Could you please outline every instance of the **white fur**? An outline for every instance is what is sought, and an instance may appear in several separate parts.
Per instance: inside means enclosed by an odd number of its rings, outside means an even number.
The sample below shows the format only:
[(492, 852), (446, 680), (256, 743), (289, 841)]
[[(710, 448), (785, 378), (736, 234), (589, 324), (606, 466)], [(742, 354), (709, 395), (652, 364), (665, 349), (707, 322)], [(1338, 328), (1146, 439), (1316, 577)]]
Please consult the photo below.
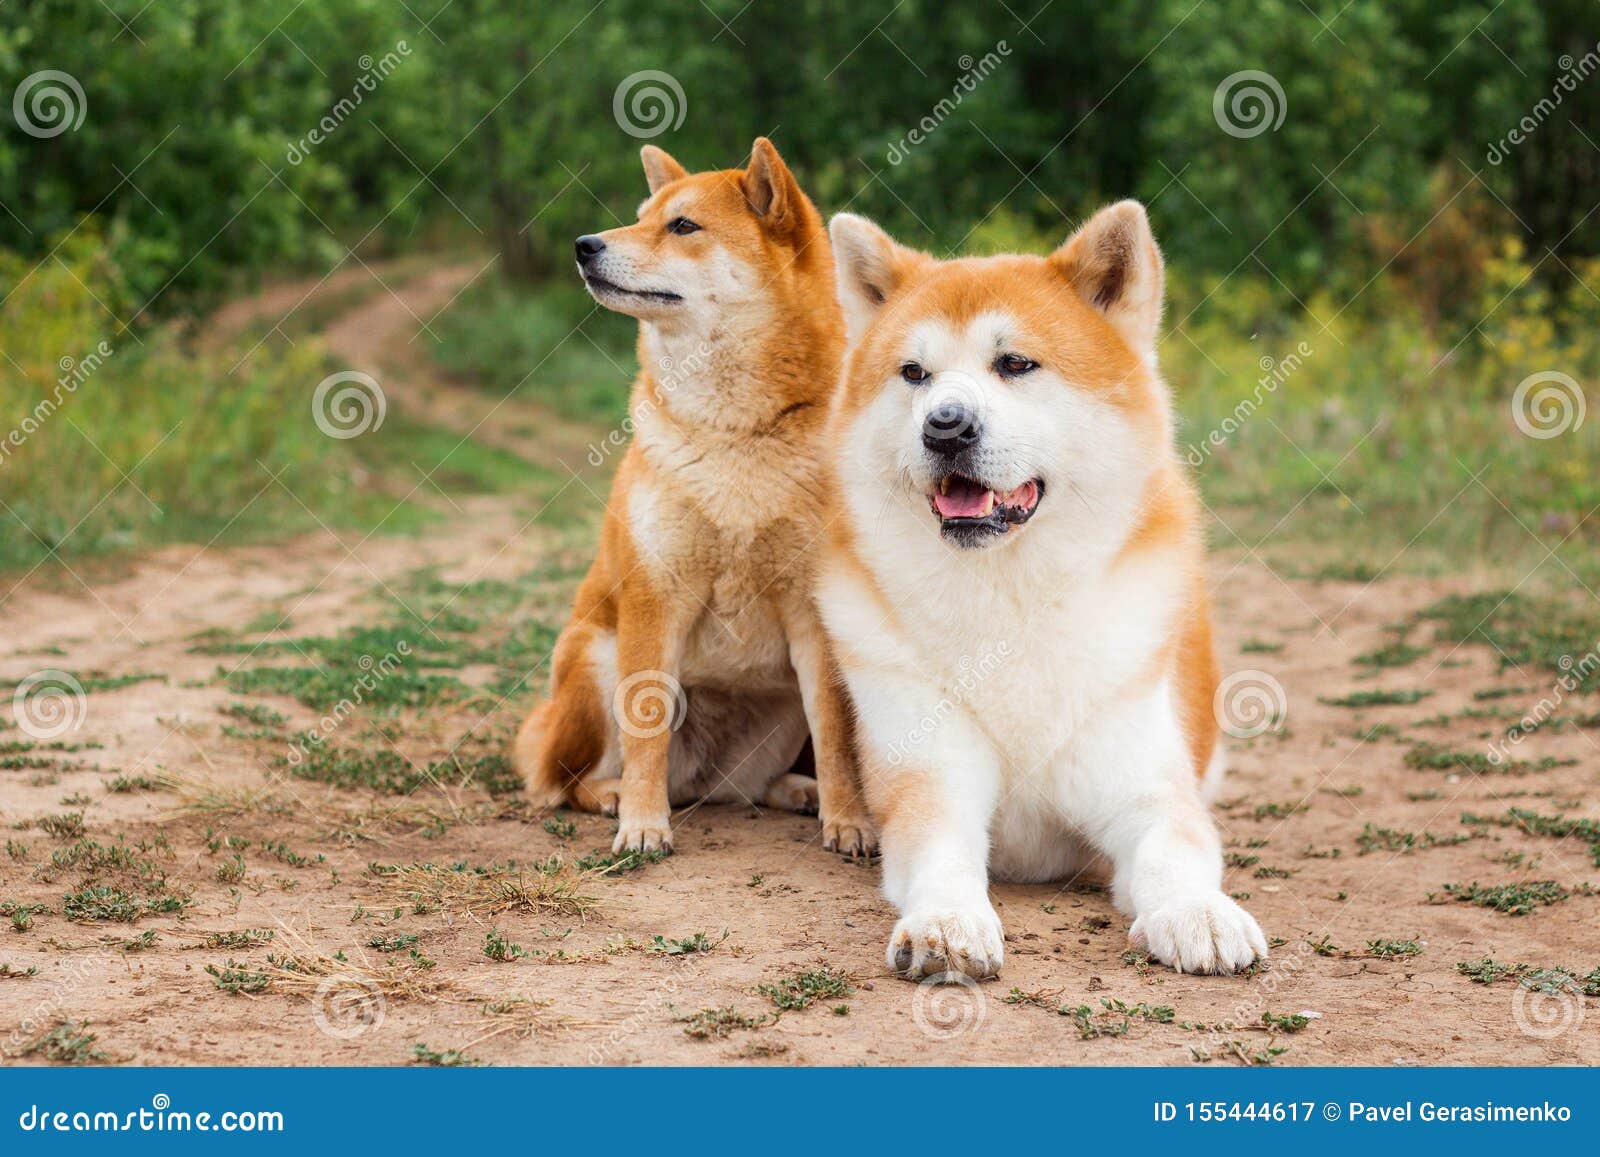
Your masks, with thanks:
[[(895, 378), (851, 423), (838, 450), (844, 502), (860, 557), (892, 609), (851, 570), (832, 559), (822, 574), (818, 595), (825, 622), (838, 647), (858, 714), (866, 772), (881, 789), (901, 777), (918, 777), (937, 805), (909, 827), (883, 826), (884, 889), (903, 914), (889, 945), (889, 965), (917, 976), (949, 969), (983, 977), (998, 971), (1003, 954), (999, 923), (987, 896), (988, 874), (1020, 882), (1068, 879), (1099, 854), (1112, 866), (1114, 901), (1134, 918), (1130, 936), (1159, 959), (1186, 971), (1235, 971), (1267, 951), (1257, 922), (1223, 892), (1220, 843), (1201, 796), (1172, 685), (1154, 661), (1179, 624), (1188, 572), (1176, 551), (1118, 555), (1137, 519), (1145, 483), (1168, 449), (1146, 443), (1122, 413), (1042, 369), (1004, 382), (988, 369), (1012, 325), (1003, 315), (985, 315), (958, 332), (932, 323), (912, 328), (903, 355), (933, 371), (932, 380), (913, 388)], [(1047, 494), (1031, 521), (988, 547), (965, 551), (943, 541), (925, 495), (940, 472), (919, 445), (922, 418), (948, 389), (981, 412), (986, 482), (1000, 489), (1042, 476)]]

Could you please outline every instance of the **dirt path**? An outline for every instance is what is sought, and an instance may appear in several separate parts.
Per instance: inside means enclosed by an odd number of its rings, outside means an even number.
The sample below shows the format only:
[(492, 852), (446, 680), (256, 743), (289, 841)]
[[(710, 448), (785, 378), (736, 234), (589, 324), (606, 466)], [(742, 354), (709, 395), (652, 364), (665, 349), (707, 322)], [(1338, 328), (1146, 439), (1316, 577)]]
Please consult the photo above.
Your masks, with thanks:
[[(1462, 813), (1596, 816), (1594, 731), (1544, 728), (1515, 754), (1556, 765), (1481, 775), (1406, 765), (1415, 750), (1473, 750), (1549, 690), (1550, 673), (1505, 669), (1487, 648), (1432, 643), (1426, 623), (1409, 638), (1423, 653), (1375, 670), (1355, 660), (1395, 641), (1388, 628), (1457, 589), (1451, 582), (1287, 583), (1252, 561), (1214, 559), (1223, 662), (1282, 711), (1276, 726), (1234, 743), (1234, 771), (1217, 809), (1231, 853), (1228, 881), (1278, 942), (1269, 969), (1239, 978), (1182, 977), (1127, 956), (1126, 924), (1096, 887), (1002, 886), (994, 891), (1008, 937), (1004, 978), (981, 988), (921, 988), (885, 974), (881, 951), (894, 919), (871, 869), (821, 852), (811, 819), (711, 806), (677, 818), (679, 853), (661, 863), (580, 875), (572, 865), (611, 841), (608, 820), (531, 814), (515, 795), (429, 782), (397, 794), (379, 776), (470, 756), (481, 777), (546, 673), (538, 662), (585, 560), (596, 499), (587, 480), (568, 478), (555, 505), (518, 495), (475, 500), (420, 537), (314, 535), (274, 548), (160, 550), (75, 597), (29, 583), (0, 610), (0, 682), (21, 681), (48, 668), (71, 672), (85, 688), (60, 734), (34, 704), (25, 729), (0, 712), (1, 910), (19, 930), (0, 931), (0, 1052), (8, 1061), (57, 1023), (86, 1021), (105, 1060), (130, 1063), (410, 1064), (415, 1048), (492, 1063), (1597, 1063), (1594, 1003), (1558, 977), (1549, 989), (1476, 983), (1456, 967), (1484, 960), (1588, 973), (1600, 963), (1600, 898), (1588, 842), (1462, 822)], [(412, 335), (473, 273), (454, 266), (421, 274), (350, 307), (325, 332), (337, 357), (381, 377), (392, 403), (533, 457), (567, 462), (593, 432), (549, 429), (531, 404), (493, 399), (434, 377)], [(455, 656), (430, 672), (475, 689), (337, 720), (330, 741), (367, 759), (313, 778), (285, 759), (290, 735), (325, 715), (294, 694), (226, 674), (282, 666), (344, 678), (339, 656), (381, 644), (350, 632), (400, 618), (421, 654)], [(1451, 898), (1444, 886), (1548, 881), (1567, 895), (1519, 916)], [(1422, 693), (1421, 701), (1355, 709), (1324, 701), (1375, 688)], [(515, 661), (533, 672), (527, 683), (495, 681)]]

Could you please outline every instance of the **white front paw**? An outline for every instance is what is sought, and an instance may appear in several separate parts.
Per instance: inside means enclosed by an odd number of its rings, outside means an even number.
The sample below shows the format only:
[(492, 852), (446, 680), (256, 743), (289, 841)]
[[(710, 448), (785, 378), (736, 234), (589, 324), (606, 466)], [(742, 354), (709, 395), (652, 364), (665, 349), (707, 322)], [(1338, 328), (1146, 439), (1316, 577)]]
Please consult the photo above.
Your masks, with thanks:
[(1182, 973), (1232, 973), (1268, 956), (1268, 945), (1256, 920), (1233, 899), (1217, 891), (1177, 899), (1160, 908), (1140, 914), (1130, 929), (1129, 938), (1133, 945)]
[(946, 973), (960, 973), (980, 980), (997, 976), (1003, 961), (1003, 934), (999, 919), (990, 906), (985, 902), (979, 909), (912, 912), (902, 918), (894, 928), (887, 950), (887, 963), (892, 970), (912, 978), (931, 976)]

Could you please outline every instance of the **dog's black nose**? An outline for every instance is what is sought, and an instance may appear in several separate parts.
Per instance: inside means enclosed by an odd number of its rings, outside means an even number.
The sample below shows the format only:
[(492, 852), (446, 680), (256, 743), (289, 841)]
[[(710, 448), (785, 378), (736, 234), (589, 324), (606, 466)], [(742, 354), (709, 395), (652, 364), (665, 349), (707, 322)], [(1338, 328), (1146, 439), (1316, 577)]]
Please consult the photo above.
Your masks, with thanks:
[(604, 240), (595, 235), (582, 235), (577, 238), (575, 242), (576, 257), (579, 262), (587, 262), (603, 251), (606, 247)]
[(944, 402), (934, 408), (925, 419), (922, 432), (923, 445), (931, 452), (944, 455), (954, 455), (968, 448), (979, 439), (981, 431), (977, 415), (965, 406), (956, 402)]

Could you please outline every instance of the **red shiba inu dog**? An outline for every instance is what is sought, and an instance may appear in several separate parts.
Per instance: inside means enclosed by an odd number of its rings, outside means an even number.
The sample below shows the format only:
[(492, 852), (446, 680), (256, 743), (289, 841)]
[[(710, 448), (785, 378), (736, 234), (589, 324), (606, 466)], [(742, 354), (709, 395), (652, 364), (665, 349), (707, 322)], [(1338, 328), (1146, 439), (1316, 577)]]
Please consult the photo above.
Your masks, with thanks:
[(1110, 863), (1114, 902), (1132, 917), (1131, 942), (1180, 971), (1234, 972), (1268, 952), (1258, 923), (1222, 890), (1222, 852), (1202, 787), (1221, 767), (1213, 699), (1217, 684), (1196, 497), (1172, 447), (1171, 403), (1154, 355), (1163, 299), (1163, 265), (1142, 205), (1125, 201), (1100, 212), (1050, 257), (1008, 256), (942, 262), (899, 246), (866, 219), (840, 214), (830, 224), (851, 347), (827, 442), (835, 456), (835, 513), (819, 578), (818, 600), (853, 698), (865, 794), (882, 836), (885, 892), (903, 913), (887, 946), (890, 968), (912, 975), (994, 976), (1003, 963), (1002, 927), (988, 896), (988, 876), (1017, 881), (1063, 880), (1099, 858)]
[[(612, 483), (599, 551), (554, 653), (552, 698), (534, 709), (517, 736), (514, 756), (535, 801), (617, 814), (616, 852), (671, 849), (670, 807), (703, 798), (820, 811), (826, 848), (849, 854), (870, 854), (877, 844), (857, 786), (847, 700), (813, 602), (813, 569), (823, 529), (823, 434), (844, 346), (829, 243), (821, 218), (769, 141), (757, 138), (746, 169), (690, 174), (664, 151), (647, 145), (641, 153), (650, 193), (633, 225), (576, 239), (577, 268), (598, 303), (640, 319), (639, 372), (630, 403), (634, 435)], [(790, 771), (810, 731), (817, 779)]]

